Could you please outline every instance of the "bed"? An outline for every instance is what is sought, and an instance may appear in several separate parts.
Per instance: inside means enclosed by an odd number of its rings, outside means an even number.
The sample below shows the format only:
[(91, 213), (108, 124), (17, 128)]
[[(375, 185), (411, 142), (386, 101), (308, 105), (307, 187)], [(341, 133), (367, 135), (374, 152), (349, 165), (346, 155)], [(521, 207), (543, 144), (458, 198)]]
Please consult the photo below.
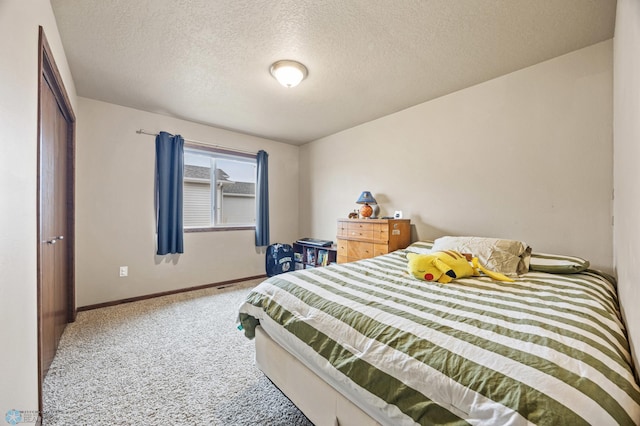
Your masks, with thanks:
[(518, 425), (523, 424), (578, 425), (640, 424), (640, 390), (635, 380), (629, 348), (618, 305), (614, 279), (605, 274), (582, 268), (559, 274), (554, 265), (521, 274), (511, 283), (493, 281), (485, 276), (457, 279), (448, 284), (428, 283), (408, 275), (406, 253), (431, 251), (432, 242), (418, 242), (403, 250), (370, 259), (272, 276), (252, 290), (240, 308), (239, 320), (247, 338), (256, 338), (256, 360), (259, 367), (316, 425), (396, 425), (467, 424)]

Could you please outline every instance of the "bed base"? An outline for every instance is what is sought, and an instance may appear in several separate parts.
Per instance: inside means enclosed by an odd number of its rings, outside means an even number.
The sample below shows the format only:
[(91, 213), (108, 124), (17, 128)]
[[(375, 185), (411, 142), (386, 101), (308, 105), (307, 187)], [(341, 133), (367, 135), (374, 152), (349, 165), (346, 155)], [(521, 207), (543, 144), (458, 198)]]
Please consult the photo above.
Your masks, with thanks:
[(316, 426), (380, 426), (380, 424), (304, 365), (272, 339), (259, 325), (255, 330), (256, 362), (258, 367), (303, 413)]

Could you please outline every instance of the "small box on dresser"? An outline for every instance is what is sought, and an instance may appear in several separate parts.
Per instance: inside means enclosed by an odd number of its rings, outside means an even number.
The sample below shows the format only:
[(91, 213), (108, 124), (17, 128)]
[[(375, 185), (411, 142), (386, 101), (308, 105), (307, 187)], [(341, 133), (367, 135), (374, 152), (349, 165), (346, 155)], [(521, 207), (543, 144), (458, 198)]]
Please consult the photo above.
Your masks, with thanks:
[(344, 263), (373, 257), (407, 247), (410, 243), (410, 219), (338, 219), (337, 230), (337, 263)]

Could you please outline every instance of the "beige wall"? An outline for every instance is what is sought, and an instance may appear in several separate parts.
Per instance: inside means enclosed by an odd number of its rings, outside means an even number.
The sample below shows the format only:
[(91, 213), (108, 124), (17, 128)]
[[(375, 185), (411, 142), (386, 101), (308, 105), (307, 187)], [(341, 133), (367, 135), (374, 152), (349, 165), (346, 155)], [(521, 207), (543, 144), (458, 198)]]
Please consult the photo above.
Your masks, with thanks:
[(301, 176), (300, 197), (302, 234), (335, 240), (336, 218), (345, 216), (358, 205), (354, 204), (361, 191), (370, 189), (380, 205), (383, 216), (400, 209), (415, 227), (414, 239), (432, 239), (446, 234), (490, 236), (524, 240), (537, 251), (571, 254), (588, 258), (596, 268), (612, 269), (611, 191), (612, 187), (612, 44), (609, 40), (382, 118), (305, 145), (301, 148), (300, 163)]
[(0, 259), (0, 372), (0, 424), (9, 409), (26, 410), (38, 410), (37, 364), (36, 273), (37, 260), (36, 255), (37, 124), (38, 42), (38, 26), (42, 24), (75, 111), (76, 107), (75, 89), (66, 61), (49, 0), (0, 0), (0, 130)]
[(618, 282), (619, 294), (636, 364), (636, 373), (638, 376), (640, 349), (640, 262), (640, 170), (639, 166), (640, 152), (640, 61), (640, 2), (633, 0), (618, 0), (614, 44), (614, 185), (615, 192), (614, 209), (614, 261)]
[[(264, 255), (255, 251), (252, 231), (186, 234), (184, 255), (163, 259), (155, 256), (153, 209), (153, 137), (135, 134), (136, 129), (176, 131), (187, 137), (252, 150), (265, 149), (270, 155), (271, 241), (290, 241), (302, 235), (335, 239), (335, 220), (357, 207), (354, 202), (364, 188), (373, 191), (386, 215), (399, 208), (415, 223), (414, 238), (427, 239), (446, 234), (488, 235), (526, 240), (534, 249), (580, 255), (591, 259), (596, 267), (612, 268), (611, 193), (612, 183), (612, 45), (615, 50), (615, 151), (615, 262), (623, 301), (639, 303), (638, 272), (640, 197), (637, 193), (639, 142), (638, 58), (640, 8), (634, 0), (619, 0), (615, 43), (604, 42), (302, 146), (301, 148), (83, 98), (77, 99), (49, 2), (45, 0), (0, 0), (0, 183), (0, 283), (0, 327), (3, 346), (0, 352), (0, 417), (9, 409), (37, 410), (36, 272), (37, 58), (37, 25), (44, 26), (78, 119), (77, 136), (76, 287), (79, 306), (259, 274), (264, 272)], [(625, 310), (634, 345), (638, 349), (640, 312)], [(118, 266), (129, 265), (129, 278), (118, 278)]]
[[(264, 253), (255, 250), (255, 231), (229, 231), (185, 234), (185, 254), (172, 256), (155, 256), (154, 183), (155, 137), (135, 133), (140, 128), (154, 132), (162, 130), (182, 135), (186, 138), (252, 151), (263, 149), (269, 154), (269, 170), (271, 234), (271, 242), (291, 242), (298, 237), (298, 147), (106, 103), (79, 97), (77, 140), (76, 281), (78, 307), (126, 298), (264, 274)], [(119, 266), (129, 266), (129, 277), (119, 278)]]

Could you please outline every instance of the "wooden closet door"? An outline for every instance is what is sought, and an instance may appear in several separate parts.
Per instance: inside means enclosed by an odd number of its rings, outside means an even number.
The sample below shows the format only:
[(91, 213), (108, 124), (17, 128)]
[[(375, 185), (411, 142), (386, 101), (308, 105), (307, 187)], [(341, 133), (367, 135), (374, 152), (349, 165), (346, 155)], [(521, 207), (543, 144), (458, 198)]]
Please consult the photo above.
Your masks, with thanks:
[(37, 209), (38, 224), (37, 239), (38, 354), (39, 410), (42, 410), (42, 384), (52, 362), (67, 322), (75, 321), (74, 244), (74, 206), (75, 116), (41, 26), (39, 32), (39, 47), (40, 51), (38, 93), (39, 97), (38, 110), (38, 188)]
[(55, 354), (61, 336), (67, 322), (68, 278), (67, 245), (67, 221), (66, 204), (67, 196), (66, 167), (66, 153), (68, 125), (59, 107), (52, 90), (46, 79), (42, 77), (41, 107), (40, 164), (40, 234), (42, 238), (40, 242), (40, 277), (41, 283), (40, 292), (41, 314), (41, 368), (43, 379), (46, 374)]

